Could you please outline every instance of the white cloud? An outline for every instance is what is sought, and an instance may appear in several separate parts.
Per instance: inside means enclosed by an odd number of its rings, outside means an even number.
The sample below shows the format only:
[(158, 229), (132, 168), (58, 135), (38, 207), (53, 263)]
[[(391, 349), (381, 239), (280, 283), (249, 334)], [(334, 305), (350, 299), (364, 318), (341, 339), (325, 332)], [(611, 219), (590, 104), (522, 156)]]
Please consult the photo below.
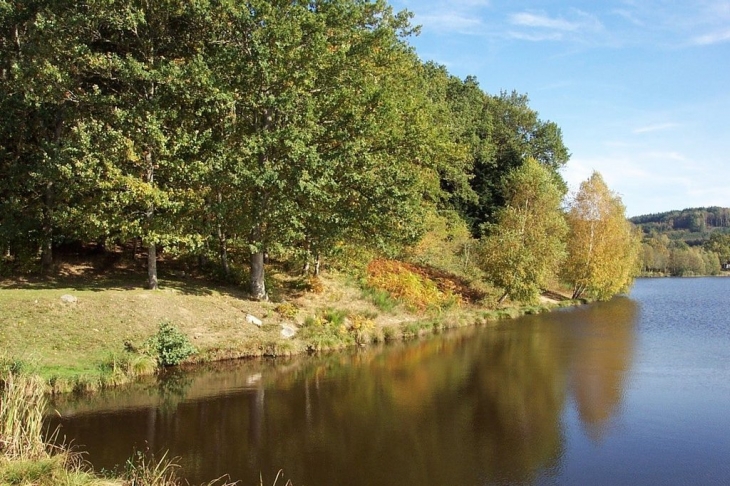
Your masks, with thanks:
[(663, 123), (645, 126), (633, 130), (633, 134), (640, 134), (653, 132), (662, 131), (678, 127), (679, 125), (675, 123), (667, 122), (668, 123)]
[(642, 27), (645, 26), (645, 22), (640, 19), (634, 15), (631, 11), (624, 9), (615, 9), (612, 13), (621, 17), (628, 21), (636, 26)]
[(449, 12), (444, 14), (433, 15), (429, 14), (415, 17), (415, 24), (420, 24), (427, 28), (440, 32), (447, 32), (465, 34), (474, 34), (480, 31), (482, 23), (478, 17), (466, 15), (458, 12)]
[(513, 39), (524, 40), (533, 42), (548, 41), (554, 41), (561, 40), (563, 37), (562, 33), (556, 32), (528, 33), (524, 32), (510, 31), (506, 34)]
[(507, 20), (512, 27), (507, 33), (508, 38), (533, 41), (556, 40), (562, 40), (567, 38), (580, 39), (587, 34), (592, 35), (603, 30), (603, 26), (598, 17), (576, 9), (571, 9), (566, 15), (558, 16), (552, 16), (542, 12), (526, 11), (510, 14)]
[(553, 18), (543, 15), (524, 12), (511, 15), (510, 20), (514, 25), (530, 27), (534, 27), (569, 31), (573, 31), (580, 28), (580, 24), (575, 22), (571, 22), (561, 18)]
[(720, 31), (692, 38), (692, 44), (702, 46), (715, 44), (730, 41), (730, 29), (726, 30)]

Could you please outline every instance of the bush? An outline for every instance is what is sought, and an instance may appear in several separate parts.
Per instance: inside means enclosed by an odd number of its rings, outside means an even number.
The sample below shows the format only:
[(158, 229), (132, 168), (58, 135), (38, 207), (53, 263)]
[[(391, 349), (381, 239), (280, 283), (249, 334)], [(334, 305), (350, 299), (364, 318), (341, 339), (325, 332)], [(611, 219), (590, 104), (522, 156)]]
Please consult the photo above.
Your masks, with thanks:
[(309, 316), (306, 318), (299, 335), (302, 340), (307, 344), (307, 348), (311, 351), (319, 351), (342, 348), (354, 344), (354, 340), (346, 324), (347, 311), (335, 309), (325, 309), (317, 312), (315, 316)]
[(461, 297), (450, 288), (454, 282), (444, 280), (440, 281), (433, 280), (423, 269), (406, 263), (390, 260), (372, 260), (367, 269), (367, 287), (375, 290), (384, 291), (405, 304), (408, 309), (412, 311), (422, 312), (428, 310), (439, 310), (461, 304)]
[(197, 349), (192, 345), (187, 336), (174, 326), (168, 322), (162, 322), (159, 327), (157, 334), (146, 341), (146, 346), (157, 358), (158, 363), (162, 366), (174, 366), (179, 364), (187, 358), (197, 352)]

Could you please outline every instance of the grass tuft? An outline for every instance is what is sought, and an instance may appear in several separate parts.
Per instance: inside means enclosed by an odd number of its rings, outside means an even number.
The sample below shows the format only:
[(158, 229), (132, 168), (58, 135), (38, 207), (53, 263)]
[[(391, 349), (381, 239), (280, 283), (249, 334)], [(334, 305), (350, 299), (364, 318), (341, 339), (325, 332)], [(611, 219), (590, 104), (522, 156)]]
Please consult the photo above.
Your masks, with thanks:
[(47, 457), (46, 445), (43, 440), (43, 413), (47, 405), (47, 401), (44, 392), (45, 388), (41, 379), (33, 377), (11, 373), (4, 373), (0, 378), (0, 392), (2, 396), (0, 403), (0, 455), (10, 459), (22, 459), (33, 460)]

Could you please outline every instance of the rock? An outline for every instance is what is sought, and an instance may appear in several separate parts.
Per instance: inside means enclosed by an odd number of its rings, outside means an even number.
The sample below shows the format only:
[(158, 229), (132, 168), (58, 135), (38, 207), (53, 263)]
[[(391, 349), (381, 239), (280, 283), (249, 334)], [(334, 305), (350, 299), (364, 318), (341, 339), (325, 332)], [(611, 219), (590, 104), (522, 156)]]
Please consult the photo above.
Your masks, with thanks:
[(260, 319), (250, 314), (246, 314), (246, 321), (249, 323), (256, 325), (257, 327), (261, 327), (263, 323)]
[(294, 325), (288, 324), (282, 324), (281, 327), (282, 328), (280, 333), (283, 338), (287, 339), (291, 338), (296, 335), (296, 334), (298, 330)]
[(78, 298), (72, 295), (68, 294), (63, 294), (60, 298), (62, 302), (67, 303), (76, 303), (78, 300)]

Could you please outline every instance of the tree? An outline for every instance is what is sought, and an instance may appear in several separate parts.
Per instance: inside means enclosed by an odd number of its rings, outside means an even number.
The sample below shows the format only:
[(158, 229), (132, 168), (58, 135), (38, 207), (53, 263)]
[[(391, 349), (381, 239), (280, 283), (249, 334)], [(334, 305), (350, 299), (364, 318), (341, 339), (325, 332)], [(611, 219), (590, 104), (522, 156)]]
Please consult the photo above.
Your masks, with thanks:
[(619, 196), (610, 191), (599, 173), (595, 171), (590, 178), (581, 184), (578, 192), (570, 203), (567, 218), (569, 233), (567, 245), (568, 257), (563, 267), (563, 278), (573, 286), (573, 298), (577, 299), (587, 293), (600, 300), (606, 300), (618, 293), (628, 290), (638, 272), (640, 263), (641, 240), (639, 234), (625, 218), (625, 209)]
[(717, 232), (713, 232), (710, 236), (710, 238), (704, 245), (705, 250), (716, 253), (721, 263), (730, 263), (730, 234), (725, 234)]
[[(519, 167), (529, 158), (534, 158), (553, 173), (556, 181), (563, 191), (567, 188), (558, 171), (569, 159), (569, 153), (563, 143), (560, 128), (553, 122), (541, 120), (537, 112), (529, 107), (529, 101), (526, 95), (502, 92), (499, 96), (485, 96), (481, 102), (483, 106), (477, 107), (478, 111), (467, 116), (474, 121), (470, 128), (474, 132), (471, 136), (474, 157), (473, 174), (471, 186), (477, 197), (477, 202), (465, 202), (463, 207), (465, 217), (471, 222), (473, 234), (478, 235), (482, 224), (495, 221), (494, 217), (498, 209), (506, 205), (508, 197), (503, 190), (502, 179), (511, 171)], [(464, 83), (463, 95), (474, 98), (475, 80), (468, 77)]]
[(563, 193), (552, 172), (533, 158), (528, 158), (524, 164), (510, 173), (503, 182), (503, 191), (507, 198), (507, 206), (497, 211), (495, 224), (488, 226), (489, 234), (482, 240), (480, 265), (489, 279), (504, 290), (500, 303), (508, 296), (516, 300), (529, 301), (535, 300), (550, 278), (554, 276), (565, 254), (564, 240), (567, 228), (561, 208)]
[(72, 29), (64, 23), (57, 3), (40, 1), (34, 2), (18, 2), (0, 1), (0, 110), (3, 116), (0, 126), (0, 229), (0, 243), (14, 251), (25, 249), (33, 252), (40, 251), (43, 270), (48, 271), (53, 261), (53, 244), (68, 215), (68, 202), (79, 189), (74, 183), (74, 166), (68, 156), (68, 147), (63, 140), (72, 131), (75, 121), (75, 77), (72, 69), (76, 44)]
[(129, 2), (117, 0), (92, 0), (73, 10), (80, 27), (81, 43), (77, 64), (80, 80), (76, 90), (85, 116), (76, 134), (80, 140), (77, 160), (81, 166), (97, 167), (102, 176), (97, 187), (102, 191), (85, 208), (87, 217), (103, 222), (99, 227), (102, 237), (139, 238), (147, 249), (148, 288), (157, 289), (157, 252), (159, 244), (171, 248), (179, 244), (196, 245), (202, 239), (192, 217), (202, 204), (200, 186), (207, 169), (200, 157), (210, 132), (198, 120), (206, 120), (208, 81), (210, 75), (205, 58), (206, 35), (211, 28), (205, 2), (193, 3), (177, 0)]
[(433, 130), (419, 84), (420, 76), (415, 56), (401, 38), (409, 33), (408, 14), (394, 14), (384, 1), (333, 0), (325, 2), (256, 0), (243, 5), (228, 3), (217, 31), (213, 58), (218, 76), (218, 85), (232, 100), (230, 116), (225, 119), (226, 168), (221, 172), (227, 176), (229, 190), (218, 207), (228, 211), (223, 219), (239, 234), (250, 257), (250, 293), (255, 300), (265, 298), (264, 253), (273, 249), (301, 246), (318, 254), (339, 239), (346, 238), (381, 246), (414, 239), (419, 235), (425, 199), (439, 190), (436, 164), (443, 153), (433, 149), (427, 130)]

